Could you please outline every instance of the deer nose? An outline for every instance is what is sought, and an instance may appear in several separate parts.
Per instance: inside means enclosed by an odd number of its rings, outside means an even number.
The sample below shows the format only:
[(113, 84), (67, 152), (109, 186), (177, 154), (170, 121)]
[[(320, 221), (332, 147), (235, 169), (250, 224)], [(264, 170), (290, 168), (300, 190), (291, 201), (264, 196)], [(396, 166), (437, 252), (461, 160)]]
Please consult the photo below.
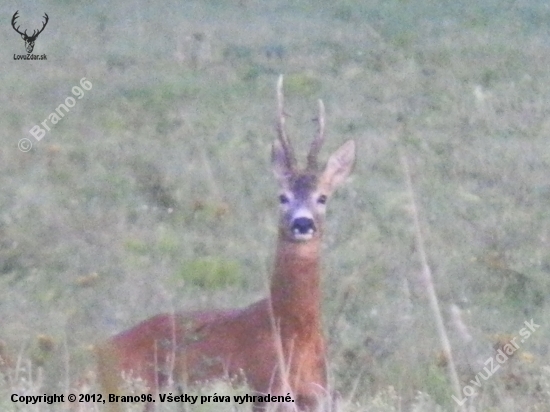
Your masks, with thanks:
[(310, 218), (305, 217), (296, 218), (293, 222), (292, 227), (292, 232), (296, 235), (302, 235), (313, 234), (316, 230), (314, 221)]

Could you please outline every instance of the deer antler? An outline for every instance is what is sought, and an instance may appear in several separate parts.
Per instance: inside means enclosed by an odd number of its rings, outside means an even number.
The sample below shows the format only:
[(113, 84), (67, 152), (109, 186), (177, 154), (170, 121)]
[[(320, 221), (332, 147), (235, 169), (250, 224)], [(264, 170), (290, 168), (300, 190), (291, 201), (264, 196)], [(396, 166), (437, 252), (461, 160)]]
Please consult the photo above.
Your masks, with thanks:
[(291, 169), (295, 169), (296, 165), (296, 160), (293, 149), (291, 145), (287, 135), (285, 131), (285, 115), (284, 111), (283, 88), (283, 75), (280, 75), (277, 84), (277, 100), (278, 104), (277, 109), (277, 123), (276, 127), (279, 140), (285, 152), (287, 161), (287, 166)]
[(42, 28), (39, 30), (34, 30), (32, 35), (30, 36), (27, 35), (27, 31), (26, 29), (24, 33), (19, 30), (20, 25), (16, 27), (15, 28), (16, 20), (19, 16), (18, 15), (18, 11), (16, 11), (12, 18), (12, 26), (16, 32), (23, 36), (27, 39), (32, 41), (34, 39), (43, 31), (47, 24), (49, 20), (49, 17), (46, 12), (43, 17), (45, 18), (45, 22), (43, 24)]
[(42, 27), (37, 33), (35, 29), (32, 33), (32, 36), (29, 37), (32, 39), (36, 39), (40, 33), (42, 33), (46, 27), (46, 24), (48, 24), (48, 20), (50, 20), (50, 19), (46, 13), (44, 13), (44, 17), (46, 20), (42, 26)]
[(318, 129), (317, 133), (312, 142), (307, 158), (307, 168), (315, 171), (318, 167), (317, 157), (324, 142), (325, 122), (325, 110), (324, 105), (322, 100), (319, 100), (319, 113), (317, 119), (318, 125)]
[(16, 11), (12, 18), (12, 23), (11, 21), (12, 26), (16, 32), (23, 36), (26, 36), (26, 30), (23, 34), (20, 30), (19, 32), (19, 25), (16, 29), (16, 26), (15, 28), (16, 20), (19, 16), (18, 15), (18, 11)]
[(49, 20), (49, 17), (46, 12), (43, 17), (45, 18), (45, 23), (44, 21), (42, 28), (35, 34), (33, 30), (33, 33), (32, 38), (35, 38), (43, 31), (47, 24)]

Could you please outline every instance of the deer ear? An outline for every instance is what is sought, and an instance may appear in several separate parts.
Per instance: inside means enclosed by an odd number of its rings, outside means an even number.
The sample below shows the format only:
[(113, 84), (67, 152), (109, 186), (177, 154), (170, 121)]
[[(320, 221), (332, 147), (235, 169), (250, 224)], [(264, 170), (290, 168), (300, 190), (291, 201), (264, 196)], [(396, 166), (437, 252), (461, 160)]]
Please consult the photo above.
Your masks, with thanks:
[(279, 140), (275, 140), (272, 145), (271, 161), (272, 165), (272, 169), (276, 179), (281, 183), (285, 182), (291, 174), (291, 169), (289, 164), (289, 160), (287, 154)]
[(349, 175), (353, 168), (355, 160), (355, 143), (352, 139), (345, 143), (330, 156), (322, 176), (321, 180), (325, 186), (326, 190), (331, 194)]

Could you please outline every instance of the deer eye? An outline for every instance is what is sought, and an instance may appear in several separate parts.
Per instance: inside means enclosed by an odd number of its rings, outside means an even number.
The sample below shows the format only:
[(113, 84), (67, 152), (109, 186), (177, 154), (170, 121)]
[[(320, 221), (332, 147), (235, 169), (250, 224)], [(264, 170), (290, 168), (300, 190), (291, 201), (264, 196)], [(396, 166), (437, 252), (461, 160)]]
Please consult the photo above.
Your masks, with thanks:
[(285, 204), (289, 203), (289, 199), (286, 195), (282, 194), (279, 196), (279, 200), (281, 204)]
[(326, 204), (327, 198), (327, 196), (325, 195), (320, 195), (317, 200), (318, 203), (321, 204)]

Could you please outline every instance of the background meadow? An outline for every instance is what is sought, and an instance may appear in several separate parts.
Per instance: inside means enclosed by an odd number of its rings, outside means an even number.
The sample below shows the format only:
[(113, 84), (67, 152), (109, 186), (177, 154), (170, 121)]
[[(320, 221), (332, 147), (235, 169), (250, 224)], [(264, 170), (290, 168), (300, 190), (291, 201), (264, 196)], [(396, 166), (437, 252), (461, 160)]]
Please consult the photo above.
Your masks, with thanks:
[[(0, 4), (0, 320), (5, 379), (0, 384), (0, 409), (8, 411), (46, 411), (63, 409), (59, 404), (22, 407), (9, 401), (10, 394), (62, 393), (94, 363), (89, 347), (155, 314), (165, 311), (241, 307), (265, 296), (275, 246), (277, 195), (269, 164), (270, 147), (274, 134), (276, 78), (284, 73), (288, 131), (302, 159), (315, 130), (316, 100), (323, 98), (327, 113), (327, 138), (323, 158), (347, 139), (357, 140), (358, 158), (353, 178), (330, 200), (324, 254), (323, 309), (332, 387), (341, 393), (340, 411), (453, 411), (456, 406), (421, 276), (408, 193), (398, 153), (407, 153), (426, 247), (462, 385), (484, 368), (484, 362), (532, 319), (539, 327), (467, 404), (471, 411), (548, 411), (550, 402), (549, 303), (550, 241), (550, 89), (550, 7), (546, 1), (347, 1), (118, 1), (49, 1)], [(39, 142), (28, 131), (48, 117), (84, 77), (93, 85)], [(13, 54), (24, 54), (24, 42), (9, 24), (16, 9), (23, 29), (39, 28), (45, 11), (51, 20), (36, 42), (34, 54), (47, 53), (47, 61), (13, 61)], [(246, 390), (217, 387), (196, 390), (231, 394)], [(20, 138), (28, 138), (34, 147), (27, 153), (17, 149)], [(218, 411), (223, 407), (213, 404), (187, 410)], [(250, 406), (225, 405), (226, 410), (248, 411)], [(174, 405), (157, 405), (159, 411), (176, 410)]]

